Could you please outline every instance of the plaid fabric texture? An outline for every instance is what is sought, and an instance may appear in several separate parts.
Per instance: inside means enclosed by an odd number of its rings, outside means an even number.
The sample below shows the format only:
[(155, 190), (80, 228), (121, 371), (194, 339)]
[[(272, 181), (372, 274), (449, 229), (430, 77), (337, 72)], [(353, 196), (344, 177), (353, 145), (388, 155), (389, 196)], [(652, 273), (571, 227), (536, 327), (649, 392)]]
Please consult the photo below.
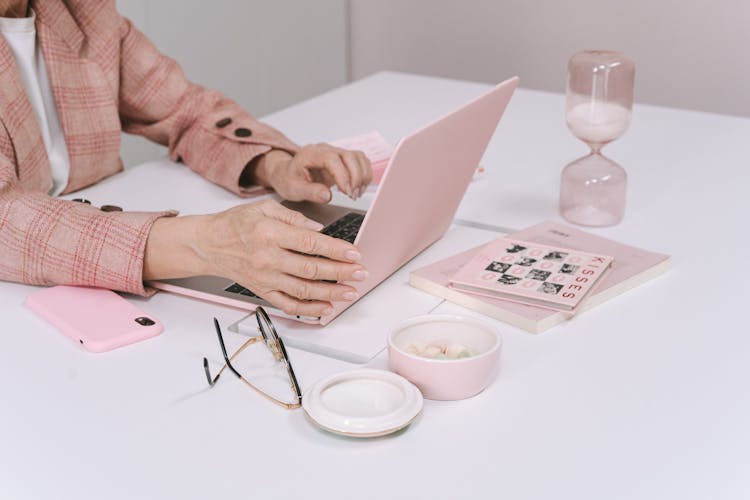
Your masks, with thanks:
[[(243, 197), (251, 192), (240, 189), (238, 181), (244, 166), (254, 157), (274, 148), (295, 152), (298, 147), (278, 131), (258, 121), (225, 96), (187, 81), (180, 67), (174, 61), (160, 53), (146, 37), (116, 11), (114, 0), (38, 0), (30, 2), (37, 15), (37, 41), (41, 46), (70, 158), (70, 177), (65, 193), (77, 191), (123, 169), (119, 156), (121, 131), (138, 134), (169, 147), (170, 159), (181, 160), (197, 173)], [(170, 211), (158, 213), (102, 212), (91, 206), (49, 197), (51, 171), (44, 144), (31, 106), (27, 98), (7, 42), (0, 35), (0, 279), (42, 285), (62, 284), (95, 286), (145, 295), (142, 279), (143, 258), (149, 230), (156, 218), (176, 214)]]

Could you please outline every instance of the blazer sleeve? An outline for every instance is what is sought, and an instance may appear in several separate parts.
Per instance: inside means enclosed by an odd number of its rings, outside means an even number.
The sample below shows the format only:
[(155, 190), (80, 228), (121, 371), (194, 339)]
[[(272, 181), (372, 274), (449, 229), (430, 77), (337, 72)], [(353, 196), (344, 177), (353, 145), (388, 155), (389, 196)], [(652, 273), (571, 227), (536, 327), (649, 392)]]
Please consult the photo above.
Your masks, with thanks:
[(169, 148), (169, 157), (174, 161), (181, 161), (209, 180), (239, 195), (247, 195), (255, 189), (240, 188), (239, 177), (246, 166), (254, 158), (275, 148), (294, 153), (299, 147), (277, 130), (255, 119), (235, 102), (216, 91), (210, 90), (188, 81), (179, 65), (172, 59), (164, 55), (127, 19), (120, 17), (121, 23), (119, 110), (123, 130), (146, 137)]
[(161, 216), (177, 214), (172, 211), (153, 213), (121, 212), (103, 212), (90, 205), (53, 198), (45, 194), (24, 189), (16, 177), (14, 164), (4, 155), (0, 153), (0, 257), (0, 280), (20, 282), (37, 285), (55, 285), (59, 284), (100, 287), (142, 295), (148, 295), (142, 280), (143, 261), (148, 233), (154, 221)]

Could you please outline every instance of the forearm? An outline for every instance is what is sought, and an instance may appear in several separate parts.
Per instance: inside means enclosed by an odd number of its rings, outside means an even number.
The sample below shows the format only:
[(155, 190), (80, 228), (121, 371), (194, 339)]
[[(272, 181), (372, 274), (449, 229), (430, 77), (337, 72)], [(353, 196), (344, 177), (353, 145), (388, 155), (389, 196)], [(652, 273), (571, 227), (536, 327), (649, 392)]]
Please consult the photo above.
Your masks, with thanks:
[[(144, 295), (142, 272), (146, 240), (152, 225), (162, 217), (174, 215), (174, 212), (143, 213), (137, 212), (103, 212), (90, 205), (52, 198), (42, 193), (26, 191), (16, 184), (4, 184), (0, 183), (0, 213), (6, 214), (0, 226), (0, 279), (38, 285), (72, 285), (105, 288)], [(2, 175), (2, 161), (0, 161), (0, 178)]]
[(178, 278), (211, 273), (206, 256), (201, 251), (198, 244), (198, 233), (200, 225), (207, 223), (210, 216), (202, 215), (157, 219), (152, 226), (146, 244), (143, 268), (143, 280)]
[(252, 194), (240, 188), (239, 179), (248, 162), (253, 158), (273, 150), (297, 151), (299, 147), (278, 130), (257, 120), (235, 102), (218, 92), (204, 88), (188, 81), (179, 65), (173, 60), (161, 54), (153, 44), (124, 17), (121, 22), (120, 82), (118, 108), (123, 131), (137, 134), (169, 147), (169, 157), (173, 160), (181, 159), (183, 163), (207, 179), (241, 196)]

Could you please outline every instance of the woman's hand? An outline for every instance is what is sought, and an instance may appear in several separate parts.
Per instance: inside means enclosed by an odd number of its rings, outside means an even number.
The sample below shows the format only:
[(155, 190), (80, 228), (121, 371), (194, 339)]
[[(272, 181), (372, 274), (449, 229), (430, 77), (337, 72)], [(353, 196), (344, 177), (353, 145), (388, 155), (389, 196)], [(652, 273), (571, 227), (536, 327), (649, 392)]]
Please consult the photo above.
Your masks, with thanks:
[(351, 151), (338, 148), (325, 144), (303, 146), (295, 156), (283, 151), (273, 150), (261, 157), (255, 167), (253, 180), (256, 184), (273, 188), (282, 198), (293, 201), (307, 200), (319, 203), (327, 203), (331, 198), (330, 186), (335, 184), (339, 190), (354, 199), (359, 198), (372, 180), (372, 172), (370, 162), (362, 151)]
[[(220, 213), (206, 216), (161, 218), (154, 223), (147, 242), (144, 266), (144, 279), (162, 279), (206, 274), (220, 276), (234, 280), (290, 315), (322, 316), (332, 313), (332, 301), (355, 301), (358, 297), (356, 289), (341, 282), (365, 280), (368, 272), (357, 262), (361, 257), (356, 248), (348, 242), (330, 237), (317, 232), (322, 226), (299, 213), (288, 209), (273, 200), (241, 205)], [(337, 281), (332, 283), (320, 280)]]

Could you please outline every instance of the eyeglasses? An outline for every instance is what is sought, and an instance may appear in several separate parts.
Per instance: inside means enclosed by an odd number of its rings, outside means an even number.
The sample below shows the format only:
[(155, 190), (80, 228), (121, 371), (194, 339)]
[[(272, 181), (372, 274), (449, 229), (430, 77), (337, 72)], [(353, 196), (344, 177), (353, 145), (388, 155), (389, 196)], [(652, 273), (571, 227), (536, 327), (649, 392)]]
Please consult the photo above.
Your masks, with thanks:
[[(218, 319), (214, 318), (214, 324), (225, 363), (213, 379), (209, 367), (207, 358), (203, 358), (204, 371), (209, 385), (213, 387), (225, 369), (229, 369), (245, 384), (272, 402), (286, 409), (295, 409), (301, 406), (302, 395), (295, 375), (282, 340), (278, 335), (275, 328), (268, 315), (262, 307), (258, 306), (255, 313), (261, 337), (251, 337), (230, 356), (228, 356)], [(286, 370), (294, 396), (293, 402), (286, 402), (281, 400), (261, 389), (249, 381), (238, 372), (232, 364), (235, 359), (243, 350), (261, 340), (271, 352), (276, 362), (282, 362)]]

